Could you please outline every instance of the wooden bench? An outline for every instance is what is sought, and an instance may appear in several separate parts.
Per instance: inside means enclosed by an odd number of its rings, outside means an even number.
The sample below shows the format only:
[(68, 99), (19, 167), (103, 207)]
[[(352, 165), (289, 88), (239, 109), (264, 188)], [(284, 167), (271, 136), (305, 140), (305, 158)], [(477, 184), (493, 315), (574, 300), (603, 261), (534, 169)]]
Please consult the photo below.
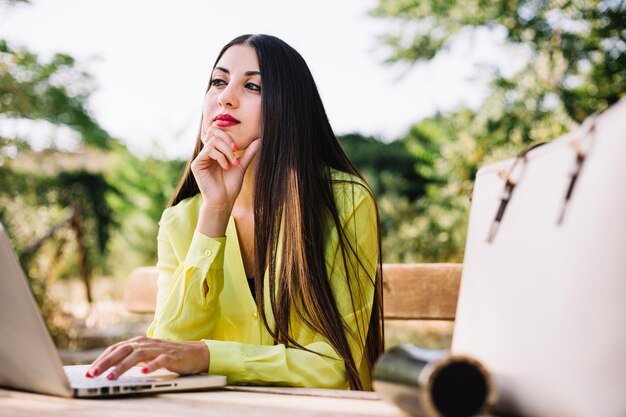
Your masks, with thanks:
[[(384, 315), (386, 319), (395, 320), (454, 320), (460, 284), (462, 269), (462, 264), (454, 263), (415, 263), (413, 264), (383, 264), (384, 289)], [(128, 278), (124, 292), (124, 305), (128, 311), (139, 313), (153, 313), (155, 309), (157, 288), (156, 282), (158, 274), (157, 267), (141, 267), (134, 270)]]

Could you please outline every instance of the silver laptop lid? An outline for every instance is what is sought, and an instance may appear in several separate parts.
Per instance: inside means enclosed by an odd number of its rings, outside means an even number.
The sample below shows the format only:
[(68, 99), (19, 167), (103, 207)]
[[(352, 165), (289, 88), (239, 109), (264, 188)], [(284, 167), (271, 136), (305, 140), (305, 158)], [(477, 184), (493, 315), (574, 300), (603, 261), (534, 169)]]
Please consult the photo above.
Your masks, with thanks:
[[(58, 396), (69, 397), (115, 396), (129, 394), (216, 388), (226, 385), (227, 381), (226, 376), (210, 375), (181, 376), (164, 370), (157, 371), (147, 376), (138, 373), (137, 369), (131, 370), (115, 381), (109, 381), (102, 377), (87, 379), (84, 375), (89, 365), (63, 367), (57, 351), (30, 290), (28, 283), (2, 224), (0, 224), (0, 386)], [(71, 385), (68, 376), (72, 377)]]
[(29, 286), (3, 226), (0, 223), (0, 386), (66, 397), (72, 396), (72, 392), (62, 367), (60, 358), (30, 290)]

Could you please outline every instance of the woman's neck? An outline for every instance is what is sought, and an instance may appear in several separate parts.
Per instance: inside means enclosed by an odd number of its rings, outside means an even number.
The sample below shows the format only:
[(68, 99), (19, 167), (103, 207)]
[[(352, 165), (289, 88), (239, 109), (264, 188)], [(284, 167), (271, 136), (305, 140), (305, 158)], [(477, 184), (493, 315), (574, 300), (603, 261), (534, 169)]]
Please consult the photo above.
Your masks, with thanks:
[(250, 163), (245, 173), (242, 187), (233, 207), (233, 214), (236, 218), (236, 212), (241, 211), (248, 211), (254, 209), (254, 191), (255, 183), (256, 161), (255, 157)]
[(244, 268), (247, 277), (251, 277), (254, 273), (254, 261), (255, 257), (254, 252), (254, 197), (255, 175), (255, 160), (253, 159), (246, 171), (240, 192), (233, 207), (231, 214), (236, 224), (240, 249)]

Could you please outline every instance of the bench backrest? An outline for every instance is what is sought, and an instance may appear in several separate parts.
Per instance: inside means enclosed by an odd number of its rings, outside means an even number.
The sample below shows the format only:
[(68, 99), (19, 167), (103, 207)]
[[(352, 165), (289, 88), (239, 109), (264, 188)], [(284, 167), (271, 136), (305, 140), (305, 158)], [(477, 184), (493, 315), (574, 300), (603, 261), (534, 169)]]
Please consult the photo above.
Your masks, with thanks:
[[(386, 319), (408, 320), (412, 319), (421, 320), (435, 319), (440, 320), (454, 320), (463, 264), (447, 263), (414, 263), (412, 264), (383, 264), (384, 289), (384, 315)], [(124, 297), (124, 304), (128, 311), (140, 313), (153, 313), (155, 309), (158, 271), (156, 267), (141, 267), (134, 270), (130, 275), (125, 286)]]
[(383, 264), (384, 314), (386, 319), (414, 320), (454, 320), (462, 272), (462, 264), (454, 263), (414, 263), (412, 264)]

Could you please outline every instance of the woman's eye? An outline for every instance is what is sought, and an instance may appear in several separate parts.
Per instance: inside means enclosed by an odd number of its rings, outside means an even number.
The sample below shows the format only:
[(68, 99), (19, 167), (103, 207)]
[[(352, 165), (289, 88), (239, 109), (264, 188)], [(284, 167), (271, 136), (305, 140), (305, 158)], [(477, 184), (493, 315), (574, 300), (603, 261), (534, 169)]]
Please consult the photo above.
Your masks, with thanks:
[(253, 83), (248, 83), (244, 86), (247, 88), (254, 91), (260, 92), (261, 90), (261, 86), (257, 84)]
[(211, 86), (219, 86), (226, 85), (226, 83), (224, 80), (217, 78), (213, 79), (212, 79), (210, 83)]

